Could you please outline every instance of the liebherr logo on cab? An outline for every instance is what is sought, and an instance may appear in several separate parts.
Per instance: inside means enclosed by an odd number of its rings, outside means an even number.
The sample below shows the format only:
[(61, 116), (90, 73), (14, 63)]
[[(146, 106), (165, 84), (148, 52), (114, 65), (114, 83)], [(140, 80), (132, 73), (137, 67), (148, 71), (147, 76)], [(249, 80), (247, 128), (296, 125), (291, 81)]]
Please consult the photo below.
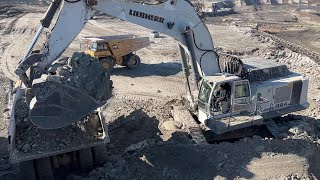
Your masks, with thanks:
[(138, 17), (149, 20), (158, 22), (163, 23), (164, 23), (164, 18), (162, 17), (150, 14), (149, 14), (142, 12), (130, 9), (129, 14), (129, 15)]

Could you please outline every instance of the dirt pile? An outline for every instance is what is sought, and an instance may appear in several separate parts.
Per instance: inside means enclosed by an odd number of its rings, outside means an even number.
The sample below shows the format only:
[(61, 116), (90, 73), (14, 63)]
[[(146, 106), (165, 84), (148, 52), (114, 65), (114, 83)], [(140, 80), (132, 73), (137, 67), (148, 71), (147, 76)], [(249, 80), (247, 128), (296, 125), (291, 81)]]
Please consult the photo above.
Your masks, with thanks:
[(163, 128), (163, 124), (168, 121), (172, 121), (173, 119), (171, 112), (171, 104), (176, 103), (169, 100), (158, 101), (150, 99), (141, 101), (126, 99), (114, 99), (104, 108), (106, 108), (103, 112), (106, 117), (109, 130), (110, 142), (109, 146), (112, 150), (110, 153), (111, 156), (114, 151), (113, 150), (119, 151), (123, 151), (131, 145), (135, 144), (148, 139), (153, 139), (161, 141), (163, 140), (170, 139), (172, 131)]
[(47, 80), (69, 85), (84, 91), (97, 100), (101, 101), (105, 101), (110, 98), (112, 93), (111, 90), (112, 83), (110, 80), (110, 76), (106, 72), (101, 64), (98, 59), (84, 53), (80, 53), (76, 52), (66, 61), (66, 57), (49, 70), (53, 73), (47, 77)]

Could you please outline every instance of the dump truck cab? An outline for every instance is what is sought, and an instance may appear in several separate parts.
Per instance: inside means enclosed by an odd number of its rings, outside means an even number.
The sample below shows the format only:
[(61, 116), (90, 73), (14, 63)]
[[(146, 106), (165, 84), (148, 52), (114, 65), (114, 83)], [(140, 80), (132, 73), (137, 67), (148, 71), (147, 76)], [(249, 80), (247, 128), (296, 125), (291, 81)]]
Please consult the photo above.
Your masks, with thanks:
[(261, 59), (253, 58), (243, 59), (246, 72), (246, 76), (242, 78), (231, 74), (224, 73), (219, 73), (212, 76), (204, 77), (201, 83), (198, 99), (198, 119), (214, 132), (218, 134), (255, 125), (262, 125), (265, 119), (281, 116), (290, 112), (304, 109), (308, 107), (307, 96), (308, 80), (299, 74), (289, 71), (285, 65), (277, 63), (264, 64)]
[(112, 56), (111, 52), (108, 47), (106, 42), (100, 42), (92, 41), (88, 47), (85, 51), (85, 53), (91, 55), (91, 56), (99, 58), (108, 56)]

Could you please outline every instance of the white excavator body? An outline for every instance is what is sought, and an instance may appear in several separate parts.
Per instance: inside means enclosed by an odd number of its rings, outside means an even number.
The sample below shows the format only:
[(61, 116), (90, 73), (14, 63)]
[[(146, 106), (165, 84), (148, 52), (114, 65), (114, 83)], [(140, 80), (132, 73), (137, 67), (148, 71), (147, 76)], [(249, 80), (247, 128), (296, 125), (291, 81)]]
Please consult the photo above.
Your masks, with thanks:
[[(246, 78), (241, 78), (231, 74), (217, 74), (214, 76), (208, 76), (203, 79), (198, 98), (198, 119), (216, 134), (220, 134), (231, 131), (256, 125), (261, 125), (265, 122), (263, 120), (279, 116), (304, 109), (308, 107), (307, 97), (308, 79), (299, 74), (287, 70), (285, 65), (273, 62), (263, 63), (268, 60), (257, 58), (242, 59), (246, 66), (250, 66), (253, 74)], [(215, 91), (219, 90), (220, 85), (223, 85), (227, 91), (225, 100), (221, 101), (219, 106), (216, 104), (219, 97)], [(257, 71), (264, 71), (262, 75)], [(257, 75), (253, 73), (258, 72)]]

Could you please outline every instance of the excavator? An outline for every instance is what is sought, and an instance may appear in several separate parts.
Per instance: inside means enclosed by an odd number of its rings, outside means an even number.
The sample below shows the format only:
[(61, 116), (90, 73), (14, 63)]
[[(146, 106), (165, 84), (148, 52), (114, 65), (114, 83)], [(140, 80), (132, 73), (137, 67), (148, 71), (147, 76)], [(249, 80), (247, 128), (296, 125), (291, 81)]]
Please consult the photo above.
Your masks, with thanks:
[[(285, 65), (257, 58), (240, 59), (224, 54), (217, 54), (214, 47), (212, 38), (206, 26), (199, 17), (192, 4), (187, 0), (169, 0), (155, 4), (149, 4), (145, 2), (136, 3), (117, 0), (53, 0), (43, 19), (35, 37), (24, 57), (18, 65), (15, 72), (22, 82), (18, 88), (26, 89), (25, 94), (30, 100), (30, 119), (37, 127), (45, 129), (52, 129), (64, 127), (76, 122), (81, 118), (89, 114), (97, 108), (103, 105), (107, 101), (99, 101), (82, 90), (65, 84), (54, 83), (47, 81), (37, 81), (43, 74), (49, 74), (48, 70), (81, 31), (85, 25), (98, 11), (122, 20), (154, 30), (174, 38), (179, 44), (182, 68), (186, 81), (187, 97), (191, 109), (195, 111), (198, 119), (205, 127), (218, 134), (255, 125), (263, 124), (265, 119), (308, 108), (307, 96), (308, 88), (308, 80), (301, 75), (290, 71)], [(51, 32), (41, 50), (34, 50), (34, 46), (38, 40), (44, 28), (50, 28)], [(33, 90), (40, 87), (44, 90)], [(65, 100), (66, 96), (71, 98)]]
[[(16, 83), (11, 100), (10, 123), (8, 136), (11, 155), (11, 163), (19, 163), (21, 179), (53, 179), (60, 171), (65, 169), (66, 164), (78, 164), (81, 169), (87, 170), (104, 160), (106, 155), (105, 144), (109, 141), (105, 122), (99, 108), (107, 103), (111, 95), (103, 99), (96, 98), (82, 88), (41, 78), (50, 75), (53, 65), (81, 31), (89, 20), (99, 11), (114, 17), (167, 35), (175, 39), (179, 44), (182, 71), (185, 77), (186, 91), (186, 97), (189, 107), (185, 112), (191, 112), (195, 115), (186, 125), (192, 129), (200, 122), (205, 129), (201, 129), (195, 133), (210, 132), (219, 136), (227, 137), (227, 133), (236, 134), (235, 131), (262, 125), (269, 126), (272, 134), (276, 137), (281, 135), (276, 129), (276, 124), (270, 119), (307, 108), (308, 79), (297, 73), (289, 71), (285, 65), (255, 57), (241, 59), (229, 55), (216, 52), (213, 43), (211, 36), (206, 26), (199, 17), (192, 4), (187, 0), (169, 0), (155, 4), (149, 4), (145, 2), (128, 2), (121, 0), (53, 0), (43, 19), (39, 28), (25, 55), (16, 68), (15, 72), (20, 80)], [(28, 119), (42, 132), (50, 130), (50, 137), (43, 136), (30, 137), (42, 140), (38, 142), (45, 142), (52, 137), (60, 137), (66, 133), (66, 128), (78, 123), (84, 118), (93, 115), (99, 121), (101, 126), (91, 126), (102, 130), (99, 142), (96, 138), (87, 141), (83, 140), (88, 137), (85, 130), (80, 132), (85, 135), (71, 139), (75, 146), (71, 145), (67, 147), (49, 146), (45, 152), (29, 152), (27, 148), (19, 149), (18, 136), (28, 129), (18, 127), (18, 122), (15, 118), (15, 113), (28, 109)], [(45, 27), (50, 30), (49, 36), (41, 49), (33, 49)], [(106, 91), (111, 94), (112, 86), (104, 86)], [(26, 102), (26, 106), (21, 106), (17, 103), (21, 99)], [(111, 80), (107, 78), (106, 84), (112, 85)], [(204, 138), (198, 138), (201, 143)], [(41, 148), (47, 145), (42, 143)], [(71, 132), (75, 132), (73, 127)]]

